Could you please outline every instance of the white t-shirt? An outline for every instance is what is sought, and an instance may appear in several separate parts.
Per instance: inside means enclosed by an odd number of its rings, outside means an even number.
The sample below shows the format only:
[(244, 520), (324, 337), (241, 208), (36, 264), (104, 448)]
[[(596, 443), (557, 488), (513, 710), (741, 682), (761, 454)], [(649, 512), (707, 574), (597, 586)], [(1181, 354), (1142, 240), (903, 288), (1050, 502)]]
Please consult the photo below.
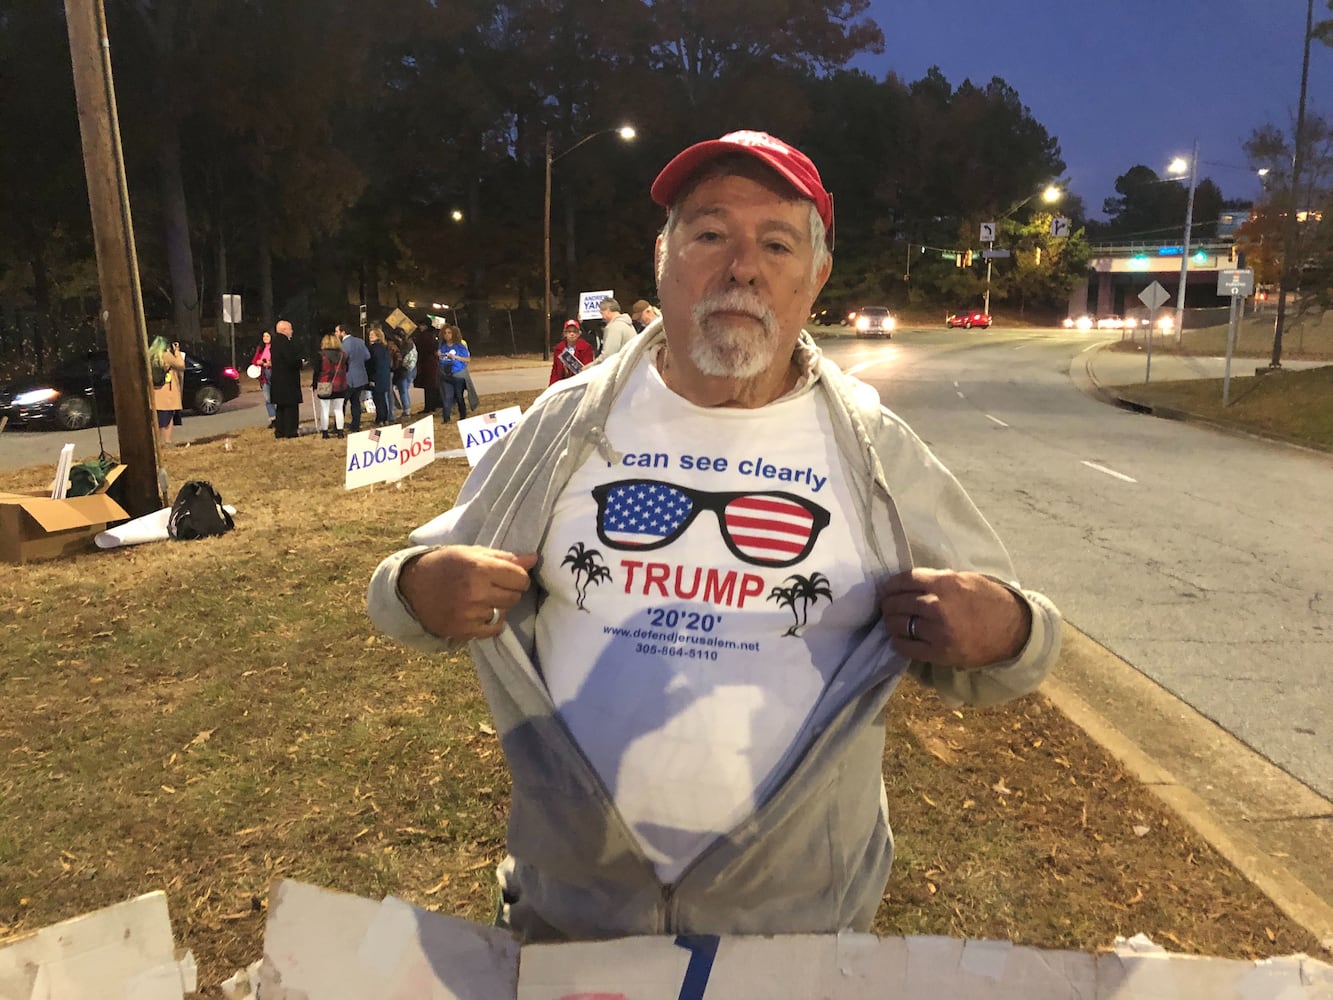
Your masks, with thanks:
[(868, 577), (865, 535), (841, 469), (827, 408), (810, 386), (758, 410), (698, 407), (669, 390), (647, 359), (634, 371), (607, 421), (622, 459), (614, 466), (595, 452), (574, 475), (558, 501), (542, 553), (540, 583), (547, 595), (536, 620), (540, 667), (558, 711), (665, 883), (671, 883), (709, 843), (748, 817), (771, 786), (818, 698), (849, 652), (878, 621), (875, 581)]

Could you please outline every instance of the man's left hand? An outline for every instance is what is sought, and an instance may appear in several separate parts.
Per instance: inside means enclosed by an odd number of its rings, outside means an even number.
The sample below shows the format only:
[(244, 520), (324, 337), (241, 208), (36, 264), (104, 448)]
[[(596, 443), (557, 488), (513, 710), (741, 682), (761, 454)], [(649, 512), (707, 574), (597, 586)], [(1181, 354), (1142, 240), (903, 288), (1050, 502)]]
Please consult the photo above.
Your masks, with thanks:
[(911, 659), (954, 668), (977, 669), (1016, 658), (1027, 643), (1031, 629), (1031, 612), (1027, 604), (1012, 591), (983, 574), (918, 568), (891, 576), (880, 588), (880, 607), (894, 650)]

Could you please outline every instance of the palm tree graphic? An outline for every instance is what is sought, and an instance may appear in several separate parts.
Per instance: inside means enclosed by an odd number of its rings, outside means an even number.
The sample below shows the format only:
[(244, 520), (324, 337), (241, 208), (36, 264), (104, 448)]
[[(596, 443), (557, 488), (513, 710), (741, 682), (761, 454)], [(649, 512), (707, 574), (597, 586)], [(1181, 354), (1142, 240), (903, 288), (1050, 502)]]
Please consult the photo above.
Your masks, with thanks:
[(569, 565), (575, 578), (577, 601), (576, 605), (579, 610), (589, 611), (585, 606), (588, 586), (613, 579), (609, 569), (601, 563), (602, 557), (600, 550), (587, 548), (582, 542), (577, 542), (570, 547), (560, 565)]
[(791, 608), (795, 620), (793, 625), (784, 632), (784, 636), (798, 636), (801, 629), (807, 625), (810, 605), (817, 602), (822, 596), (831, 600), (832, 596), (828, 578), (823, 574), (817, 571), (808, 577), (797, 574), (788, 577), (783, 581), (791, 586), (774, 586), (766, 599)]

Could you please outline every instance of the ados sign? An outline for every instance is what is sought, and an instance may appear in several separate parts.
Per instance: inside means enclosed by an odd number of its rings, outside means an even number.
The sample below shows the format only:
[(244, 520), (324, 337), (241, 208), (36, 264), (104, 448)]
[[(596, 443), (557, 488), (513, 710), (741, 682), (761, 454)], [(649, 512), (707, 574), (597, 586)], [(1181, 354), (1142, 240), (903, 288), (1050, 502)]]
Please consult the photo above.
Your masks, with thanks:
[(513, 406), (502, 410), (465, 419), (459, 421), (458, 427), (468, 461), (470, 466), (475, 466), (483, 454), (493, 443), (506, 435), (516, 424), (521, 414), (521, 407)]
[(396, 424), (348, 435), (345, 462), (345, 488), (349, 490), (379, 482), (391, 482), (405, 477), (430, 465), (434, 461), (433, 420), (430, 416), (405, 427)]

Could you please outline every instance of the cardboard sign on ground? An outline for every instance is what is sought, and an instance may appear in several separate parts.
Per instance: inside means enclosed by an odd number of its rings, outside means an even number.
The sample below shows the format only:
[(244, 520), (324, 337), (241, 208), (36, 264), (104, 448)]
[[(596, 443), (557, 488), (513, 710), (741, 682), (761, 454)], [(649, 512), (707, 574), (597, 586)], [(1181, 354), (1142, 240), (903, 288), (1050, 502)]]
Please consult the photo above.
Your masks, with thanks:
[(265, 1000), (356, 1000), (366, 997), (410, 996), (424, 1000), (795, 1000), (1068, 1000), (1073, 996), (1088, 1000), (1316, 1000), (1333, 994), (1333, 967), (1300, 954), (1259, 962), (1169, 954), (1141, 936), (1119, 944), (1113, 953), (1099, 954), (1020, 947), (1009, 942), (921, 936), (882, 938), (859, 934), (758, 937), (668, 936), (521, 947), (504, 931), (419, 909), (392, 897), (381, 903), (283, 880), (270, 893), (260, 996)]
[(0, 996), (8, 1000), (105, 1000), (112, 997), (130, 1000), (182, 1000), (185, 993), (193, 993), (197, 988), (194, 958), (188, 951), (178, 953), (173, 940), (165, 892), (157, 891), (107, 908), (76, 917), (0, 945)]

